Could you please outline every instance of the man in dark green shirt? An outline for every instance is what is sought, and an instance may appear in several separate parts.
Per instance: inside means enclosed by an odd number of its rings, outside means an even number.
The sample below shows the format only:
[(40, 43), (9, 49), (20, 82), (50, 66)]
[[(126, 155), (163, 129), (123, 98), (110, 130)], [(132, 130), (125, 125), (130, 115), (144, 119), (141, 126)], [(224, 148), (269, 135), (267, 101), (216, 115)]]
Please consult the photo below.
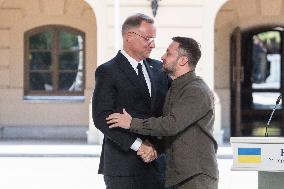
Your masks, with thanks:
[[(122, 114), (118, 113), (111, 114), (107, 119), (110, 128), (114, 128), (119, 127), (128, 129), (132, 132), (144, 135), (159, 136), (163, 136), (165, 141), (165, 151), (167, 160), (166, 175), (166, 186), (176, 189), (218, 189), (218, 171), (216, 158), (217, 144), (213, 136), (214, 110), (214, 100), (212, 92), (203, 80), (199, 77), (195, 75), (195, 68), (201, 56), (199, 44), (193, 38), (179, 37), (174, 37), (166, 52), (162, 57), (163, 63), (163, 68), (173, 80), (172, 84), (167, 94), (163, 110), (163, 116), (155, 118), (143, 119), (132, 118), (124, 109)], [(154, 158), (143, 154), (142, 157), (145, 162), (151, 162)]]

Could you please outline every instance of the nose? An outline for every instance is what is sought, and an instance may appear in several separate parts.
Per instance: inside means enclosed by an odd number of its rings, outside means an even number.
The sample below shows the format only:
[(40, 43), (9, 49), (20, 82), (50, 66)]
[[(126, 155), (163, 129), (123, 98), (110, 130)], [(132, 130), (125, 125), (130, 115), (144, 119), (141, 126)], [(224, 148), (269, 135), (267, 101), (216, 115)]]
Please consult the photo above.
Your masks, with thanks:
[(154, 48), (155, 48), (155, 41), (154, 40), (150, 42), (149, 47)]
[(165, 53), (161, 58), (162, 61), (164, 61), (165, 57)]

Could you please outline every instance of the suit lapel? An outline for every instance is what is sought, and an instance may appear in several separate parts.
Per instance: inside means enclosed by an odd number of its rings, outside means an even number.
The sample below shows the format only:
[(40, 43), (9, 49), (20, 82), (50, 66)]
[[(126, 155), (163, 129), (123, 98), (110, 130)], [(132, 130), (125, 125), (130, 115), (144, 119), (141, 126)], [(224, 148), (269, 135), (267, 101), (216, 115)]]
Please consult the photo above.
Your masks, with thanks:
[(154, 96), (156, 87), (155, 86), (155, 74), (153, 72), (153, 66), (152, 66), (145, 60), (143, 60), (143, 62), (145, 66), (149, 76), (151, 84), (151, 97), (152, 97)]
[(150, 79), (151, 85), (151, 109), (153, 108), (156, 96), (157, 85), (156, 78), (156, 74), (154, 72), (154, 67), (151, 65), (145, 60), (143, 62), (146, 68)]
[(119, 64), (117, 64), (121, 72), (125, 74), (129, 79), (130, 82), (135, 86), (137, 86), (137, 84), (139, 81), (137, 75), (135, 71), (129, 62), (126, 57), (123, 56), (120, 52), (121, 51), (119, 51), (116, 57), (117, 63)]
[[(138, 78), (137, 74), (126, 57), (121, 54), (120, 51), (119, 51), (116, 57), (118, 64), (118, 66), (121, 72), (125, 74), (129, 79), (129, 80), (138, 91), (144, 95), (142, 96), (149, 97), (149, 95), (147, 91), (143, 90), (143, 88), (144, 87), (140, 86), (140, 82)], [(147, 98), (147, 99), (151, 100), (148, 98)]]

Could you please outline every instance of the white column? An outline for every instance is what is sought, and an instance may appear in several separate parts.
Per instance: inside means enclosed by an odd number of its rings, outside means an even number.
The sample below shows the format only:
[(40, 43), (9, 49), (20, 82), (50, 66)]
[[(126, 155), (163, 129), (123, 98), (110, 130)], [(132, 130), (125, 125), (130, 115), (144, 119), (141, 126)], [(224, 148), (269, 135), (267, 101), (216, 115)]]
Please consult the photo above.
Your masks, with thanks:
[(121, 29), (120, 18), (120, 0), (115, 0), (114, 3), (114, 37), (115, 41), (113, 42), (115, 42), (114, 46), (115, 54), (120, 48), (121, 31), (120, 27)]
[(107, 5), (108, 1), (106, 0), (85, 0), (90, 6), (93, 10), (96, 18), (96, 28), (97, 38), (95, 39), (97, 44), (97, 61), (96, 65), (98, 66), (103, 63), (110, 59), (107, 56), (108, 44), (107, 46), (106, 41), (106, 40), (108, 36), (108, 27), (107, 10), (108, 12)]
[(86, 134), (87, 134), (88, 145), (89, 144), (102, 144), (103, 142), (103, 134), (97, 129), (96, 128), (93, 122), (92, 115), (92, 101), (90, 101), (89, 106), (89, 129)]
[(217, 93), (214, 90), (215, 106), (215, 115), (214, 128), (214, 132), (213, 130), (214, 137), (216, 140), (218, 144), (222, 144), (223, 142), (223, 140), (224, 136), (223, 138), (224, 131), (221, 127), (222, 123), (221, 121), (222, 119), (221, 114), (222, 116), (221, 109), (221, 104), (220, 99)]
[[(104, 0), (85, 0), (92, 8), (95, 14), (96, 20), (96, 31), (97, 35), (95, 40), (97, 43), (97, 51), (96, 56), (97, 54), (96, 60), (97, 58), (96, 66), (98, 66), (107, 60), (108, 58), (106, 55), (107, 50), (107, 46), (105, 43), (108, 34), (107, 33), (108, 29), (107, 14), (107, 5), (108, 1)], [(86, 134), (87, 134), (88, 143), (93, 144), (102, 144), (103, 135), (95, 126), (93, 122), (92, 115), (92, 104), (90, 101), (89, 106), (89, 129)]]
[(221, 0), (215, 1), (207, 0), (205, 3), (204, 11), (209, 15), (205, 16), (204, 15), (203, 26), (203, 32), (204, 40), (206, 43), (205, 42), (202, 49), (203, 51), (203, 56), (207, 57), (206, 58), (205, 60), (206, 68), (208, 70), (204, 76), (205, 81), (208, 83), (209, 87), (213, 90), (215, 98), (215, 113), (214, 132), (214, 136), (219, 145), (223, 143), (223, 136), (224, 132), (222, 129), (221, 114), (221, 101), (217, 93), (215, 92), (214, 87), (214, 52), (215, 54), (214, 48), (214, 44), (215, 22), (216, 16), (219, 10), (222, 6), (227, 0)]

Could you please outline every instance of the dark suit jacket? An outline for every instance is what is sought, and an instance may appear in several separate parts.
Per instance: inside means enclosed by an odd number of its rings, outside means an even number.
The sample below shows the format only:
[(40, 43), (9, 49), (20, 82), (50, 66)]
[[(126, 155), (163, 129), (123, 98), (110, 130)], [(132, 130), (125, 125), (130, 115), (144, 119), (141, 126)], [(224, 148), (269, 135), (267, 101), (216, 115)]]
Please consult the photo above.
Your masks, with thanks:
[(114, 58), (98, 67), (95, 74), (96, 82), (95, 89), (93, 95), (92, 104), (93, 120), (96, 127), (104, 134), (104, 138), (100, 160), (99, 173), (111, 176), (130, 176), (148, 174), (153, 170), (154, 163), (145, 164), (130, 147), (138, 137), (143, 140), (152, 138), (132, 133), (126, 130), (118, 128), (114, 129), (109, 129), (105, 119), (110, 114), (116, 112), (122, 112), (123, 108), (134, 117), (145, 118), (153, 116), (157, 117), (161, 115), (166, 92), (168, 88), (168, 79), (161, 69), (161, 62), (151, 59), (144, 60), (151, 82), (151, 86), (152, 94), (151, 98), (143, 88), (139, 84), (138, 76), (126, 58), (119, 52)]

